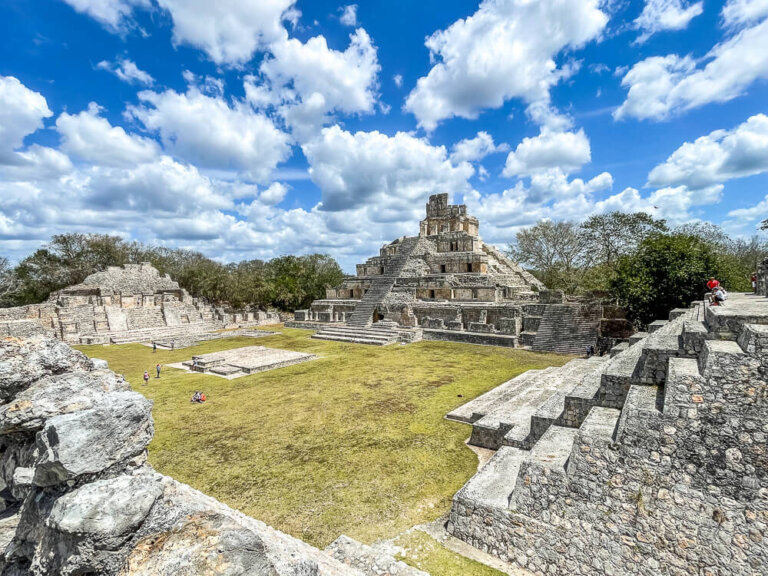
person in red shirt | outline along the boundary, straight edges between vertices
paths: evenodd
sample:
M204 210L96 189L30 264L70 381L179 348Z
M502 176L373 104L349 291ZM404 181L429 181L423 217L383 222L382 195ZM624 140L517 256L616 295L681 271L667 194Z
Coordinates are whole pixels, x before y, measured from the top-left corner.
M758 274L754 273L751 276L751 283L753 291L753 293L757 294L757 275Z
M714 289L720 285L719 281L717 280L713 277L711 277L707 283L707 286L710 291L714 290Z

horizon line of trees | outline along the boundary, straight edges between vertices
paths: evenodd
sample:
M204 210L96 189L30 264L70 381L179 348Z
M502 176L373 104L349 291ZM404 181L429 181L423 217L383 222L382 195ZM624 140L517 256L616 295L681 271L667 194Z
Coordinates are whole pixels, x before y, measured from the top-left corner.
M7 258L0 257L0 308L44 302L52 292L83 282L90 274L104 270L109 266L122 266L128 263L150 262L163 274L168 274L193 296L203 298L212 303L238 309L246 307L291 310L306 308L313 300L325 297L325 289L339 284L345 276L337 262L326 254L313 254L302 256L282 256L266 261L256 259L226 264L219 263L196 251L144 245L137 241L128 242L115 235L67 233L53 236L50 242L12 267Z
M507 247L507 254L525 266L550 289L559 289L570 295L603 293L609 296L626 309L629 318L639 324L646 324L658 318L665 318L672 308L689 306L692 302L704 298L708 278L715 276L728 291L751 291L751 275L756 272L760 262L768 257L768 239L755 235L748 239L730 237L719 226L700 222L671 227L662 219L655 219L646 213L611 212L592 216L581 222L543 220L517 233L515 241ZM767 219L761 229L768 229Z

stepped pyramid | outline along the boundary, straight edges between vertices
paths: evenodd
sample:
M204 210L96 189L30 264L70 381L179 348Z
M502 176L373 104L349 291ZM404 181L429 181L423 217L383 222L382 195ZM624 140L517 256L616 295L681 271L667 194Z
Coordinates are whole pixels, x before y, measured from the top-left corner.
M564 304L562 294L548 291L541 282L494 247L481 241L478 218L468 215L466 205L449 205L447 194L431 195L426 206L426 216L421 222L418 236L405 236L383 246L378 255L357 266L356 276L346 278L341 285L327 290L326 298L313 302L309 309L296 311L294 321L287 326L317 329L314 337L322 339L382 345L424 338L506 346L523 346L568 353L583 353L586 346L596 344L599 333L602 308L587 311L579 304ZM551 304L560 304L559 310L547 311Z

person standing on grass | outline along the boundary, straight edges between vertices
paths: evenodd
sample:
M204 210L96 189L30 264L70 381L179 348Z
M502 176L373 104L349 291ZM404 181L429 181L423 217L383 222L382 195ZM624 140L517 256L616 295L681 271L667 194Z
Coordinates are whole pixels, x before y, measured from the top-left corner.
M148 385L147 384L150 378L148 371L145 371L143 377L144 381L144 385Z
M160 378L161 369L161 365L158 363L156 366L156 371L157 375L156 378Z
M155 341L152 341L153 353L156 353L157 349L157 345Z

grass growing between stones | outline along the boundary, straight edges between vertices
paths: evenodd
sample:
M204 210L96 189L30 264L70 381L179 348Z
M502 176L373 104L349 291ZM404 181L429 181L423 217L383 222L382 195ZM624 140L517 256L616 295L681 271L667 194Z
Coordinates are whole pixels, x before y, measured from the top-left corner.
M448 411L526 370L564 364L569 357L508 349L441 342L421 342L405 346L378 347L311 340L309 330L282 329L282 334L256 339L240 337L212 341L181 350L156 352L141 344L78 347L88 355L107 360L112 370L124 374L135 390L154 400L155 437L149 448L150 462L157 469L279 529L322 548L343 533L367 543L394 536L412 526L434 520L449 511L452 496L475 472L478 458L463 444L470 432L469 426L444 420ZM160 379L154 379L154 366L190 359L193 354L257 345L318 354L317 360L233 380L165 368ZM195 390L203 390L209 399L204 405L190 404L189 399ZM153 379L144 387L141 374L148 369Z
M411 530L397 538L393 543L404 550L404 554L397 557L397 559L432 575L451 576L504 576L504 573L473 560L464 557L449 550L428 535L417 530Z

